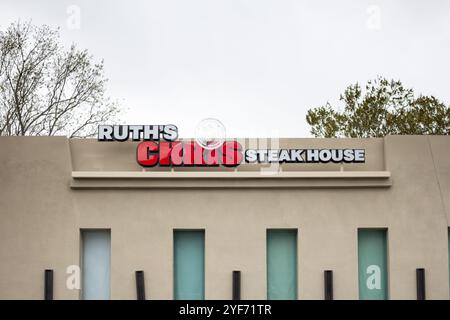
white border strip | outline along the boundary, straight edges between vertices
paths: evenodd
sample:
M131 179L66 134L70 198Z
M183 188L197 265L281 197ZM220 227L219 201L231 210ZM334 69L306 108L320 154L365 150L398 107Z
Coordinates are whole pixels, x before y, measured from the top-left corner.
M77 179L150 179L154 178L159 179L206 179L211 178L215 179L219 178L223 179L256 178L254 179L291 178L306 178L311 179L318 178L322 179L327 178L339 179L358 178L365 179L369 178L380 179L389 179L392 174L388 171L288 171L271 173L266 171L262 173L259 171L242 171L216 172L194 171L184 172L178 171L160 172L162 171L154 172L122 171L72 171L72 178Z

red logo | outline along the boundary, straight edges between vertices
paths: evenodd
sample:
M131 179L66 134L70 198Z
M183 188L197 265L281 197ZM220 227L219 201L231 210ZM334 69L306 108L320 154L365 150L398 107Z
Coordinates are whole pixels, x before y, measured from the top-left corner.
M189 141L183 142L179 141L169 142L144 141L139 144L137 148L137 161L141 166L148 167L152 167L157 165L164 166L217 166L222 165L228 167L233 167L239 165L243 159L242 147L240 143L236 141L225 141L220 148L209 150L200 146L195 142Z

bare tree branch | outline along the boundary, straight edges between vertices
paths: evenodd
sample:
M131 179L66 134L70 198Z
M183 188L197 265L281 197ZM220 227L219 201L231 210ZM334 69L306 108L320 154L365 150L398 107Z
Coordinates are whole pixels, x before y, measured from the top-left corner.
M37 27L29 23L17 23L11 24L6 30L0 32L0 135L65 135L71 137L85 137L94 135L97 125L101 122L113 122L118 113L117 105L109 101L105 94L105 85L107 80L104 78L103 63L94 63L86 50L78 50L74 44L65 52L58 44L58 32L46 26Z

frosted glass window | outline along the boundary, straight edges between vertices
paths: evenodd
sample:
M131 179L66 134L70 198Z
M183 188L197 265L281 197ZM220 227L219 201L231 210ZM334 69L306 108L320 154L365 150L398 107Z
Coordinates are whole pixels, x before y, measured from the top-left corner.
M174 298L178 300L204 300L204 230L196 231L175 230L174 233Z
M383 229L358 229L358 261L359 283L359 298L362 300L383 300L388 298L388 291L387 286L388 282L387 257L387 232Z
M82 298L86 300L105 300L110 299L110 271L111 241L110 230L82 230Z
M293 300L297 299L297 230L285 229L274 229L270 230L267 230L267 298L270 300Z

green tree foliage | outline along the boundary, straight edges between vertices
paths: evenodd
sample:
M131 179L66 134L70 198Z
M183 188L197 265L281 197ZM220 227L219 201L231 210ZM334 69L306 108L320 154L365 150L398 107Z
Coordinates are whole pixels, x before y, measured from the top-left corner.
M450 129L450 108L433 96L426 96L422 95L415 97L412 89L404 87L401 82L378 77L377 79L367 82L364 92L358 83L349 86L339 98L344 107L342 112L337 111L328 103L324 106L310 109L307 114L306 119L311 128L311 133L316 137L350 137L354 138L383 137L387 135L449 135Z

